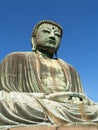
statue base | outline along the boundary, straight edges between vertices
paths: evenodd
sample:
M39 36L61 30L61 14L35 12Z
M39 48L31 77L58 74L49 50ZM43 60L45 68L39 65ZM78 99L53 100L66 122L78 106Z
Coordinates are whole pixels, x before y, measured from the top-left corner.
M36 126L28 127L30 126L26 127L16 127L8 129L9 130L98 130L98 126L96 125L88 125L84 126L56 126L58 127L54 126Z

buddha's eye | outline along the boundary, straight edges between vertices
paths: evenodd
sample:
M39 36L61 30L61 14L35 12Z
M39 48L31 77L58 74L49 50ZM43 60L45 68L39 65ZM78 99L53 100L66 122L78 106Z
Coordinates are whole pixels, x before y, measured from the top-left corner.
M50 33L50 31L48 30L44 30L46 29L42 30L42 32L46 33Z
M61 38L61 34L57 33L55 33L56 36Z

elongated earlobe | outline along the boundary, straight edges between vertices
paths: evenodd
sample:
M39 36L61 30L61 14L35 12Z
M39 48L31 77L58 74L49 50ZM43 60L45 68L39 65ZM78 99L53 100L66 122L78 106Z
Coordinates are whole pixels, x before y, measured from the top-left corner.
M32 51L36 51L36 44L32 36L31 43L32 47Z

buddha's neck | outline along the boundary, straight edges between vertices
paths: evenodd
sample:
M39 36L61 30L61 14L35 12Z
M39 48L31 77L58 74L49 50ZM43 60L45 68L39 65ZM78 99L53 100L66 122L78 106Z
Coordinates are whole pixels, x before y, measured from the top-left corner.
M41 51L37 50L36 53L37 53L43 57L46 58L53 58L53 54L44 50L39 50Z

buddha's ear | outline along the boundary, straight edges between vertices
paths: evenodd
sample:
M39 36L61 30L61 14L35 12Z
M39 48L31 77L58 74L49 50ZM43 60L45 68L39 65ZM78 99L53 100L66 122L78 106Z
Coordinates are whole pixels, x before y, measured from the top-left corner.
M32 51L36 51L36 44L34 38L32 37L31 39Z

